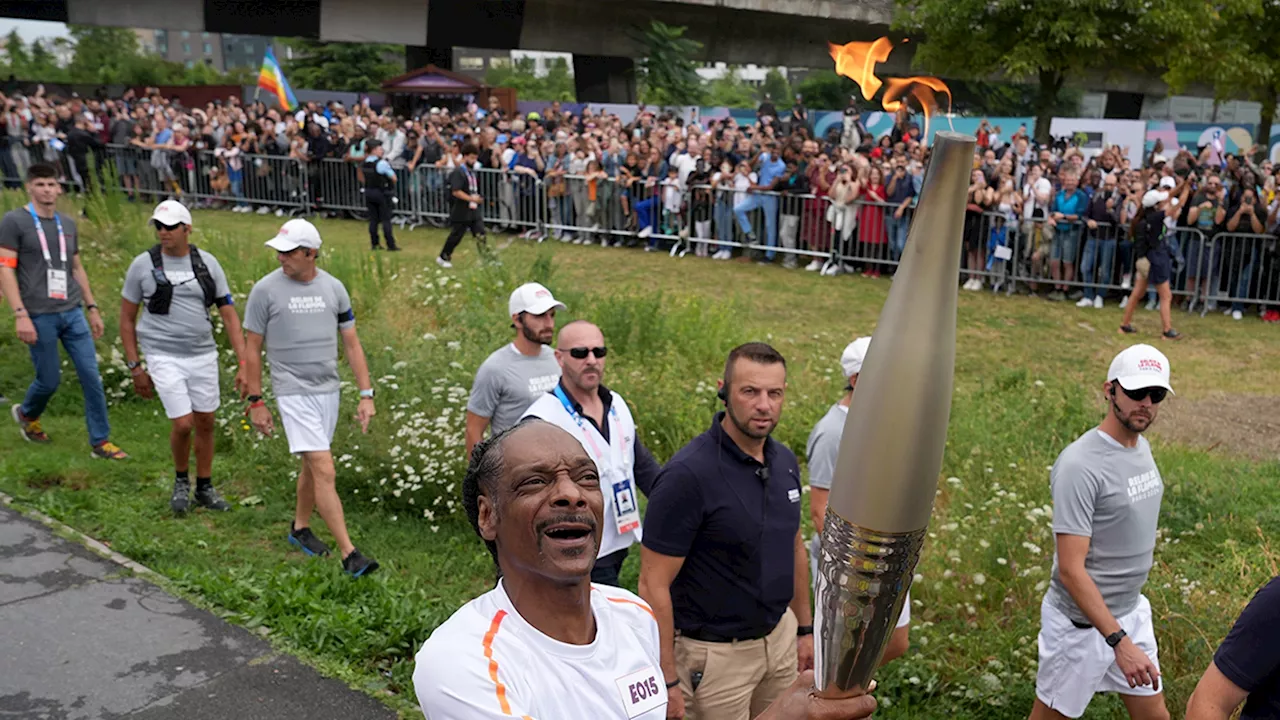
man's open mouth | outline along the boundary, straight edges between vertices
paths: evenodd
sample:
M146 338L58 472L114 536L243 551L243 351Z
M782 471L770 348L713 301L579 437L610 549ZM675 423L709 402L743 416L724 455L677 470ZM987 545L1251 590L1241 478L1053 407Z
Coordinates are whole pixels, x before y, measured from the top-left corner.
M559 541L571 542L583 539L592 535L593 529L590 525L583 523L558 523L547 528L544 533L548 538Z

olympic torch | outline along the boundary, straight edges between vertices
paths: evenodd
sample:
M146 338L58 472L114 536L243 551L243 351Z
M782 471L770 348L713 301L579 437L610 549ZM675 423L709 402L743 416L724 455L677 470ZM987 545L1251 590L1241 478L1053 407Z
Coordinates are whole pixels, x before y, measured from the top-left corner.
M912 581L933 506L944 450L953 388L959 264L967 190L973 166L974 137L938 131L902 260L876 327L845 424L822 533L816 603L816 686L824 697L846 697L867 692Z

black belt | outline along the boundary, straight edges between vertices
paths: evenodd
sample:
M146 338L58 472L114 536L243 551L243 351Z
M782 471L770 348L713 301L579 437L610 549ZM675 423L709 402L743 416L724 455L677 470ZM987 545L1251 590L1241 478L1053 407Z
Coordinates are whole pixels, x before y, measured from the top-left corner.
M1083 623L1072 620L1071 621L1075 628L1083 630L1091 629L1094 627L1088 623Z
M728 643L761 639L766 637L774 630L771 628L757 633L745 633L740 635L730 636L720 634L704 630L680 631L680 636L699 641L717 643Z

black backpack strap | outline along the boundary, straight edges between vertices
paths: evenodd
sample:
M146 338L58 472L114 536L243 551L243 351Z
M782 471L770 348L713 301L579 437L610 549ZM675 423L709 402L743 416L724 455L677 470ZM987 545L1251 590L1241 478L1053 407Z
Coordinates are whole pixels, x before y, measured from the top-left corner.
M228 304L231 300L226 296L220 297L216 296L216 284L196 245L192 244L189 247L190 257L193 273L202 290L206 307L213 306L221 307Z
M162 250L161 245L157 243L150 248L147 251L152 263L153 268L162 272L163 274L163 269Z

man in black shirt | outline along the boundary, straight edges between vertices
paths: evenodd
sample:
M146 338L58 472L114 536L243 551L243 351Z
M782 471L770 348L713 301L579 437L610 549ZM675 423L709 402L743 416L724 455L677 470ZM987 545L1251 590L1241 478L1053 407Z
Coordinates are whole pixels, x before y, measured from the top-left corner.
M474 145L467 143L461 149L463 160L452 172L449 177L449 188L452 199L452 205L450 213L451 231L441 252L436 261L443 268L452 268L451 255L468 230L476 237L481 255L486 254L485 233L482 215L479 208L483 199L479 192L477 177L473 169L478 159L478 151Z
M1244 702L1241 720L1258 720L1280 717L1280 577L1276 577L1256 593L1217 650L1211 663L1197 685L1188 703L1186 714L1187 720L1226 720Z
M393 209L392 200L395 195L396 174L384 157L385 149L377 139L370 139L365 142L366 155L362 168L366 206L369 218L369 233L372 250L380 250L378 232L379 225L383 229L388 251L398 251L392 228Z

